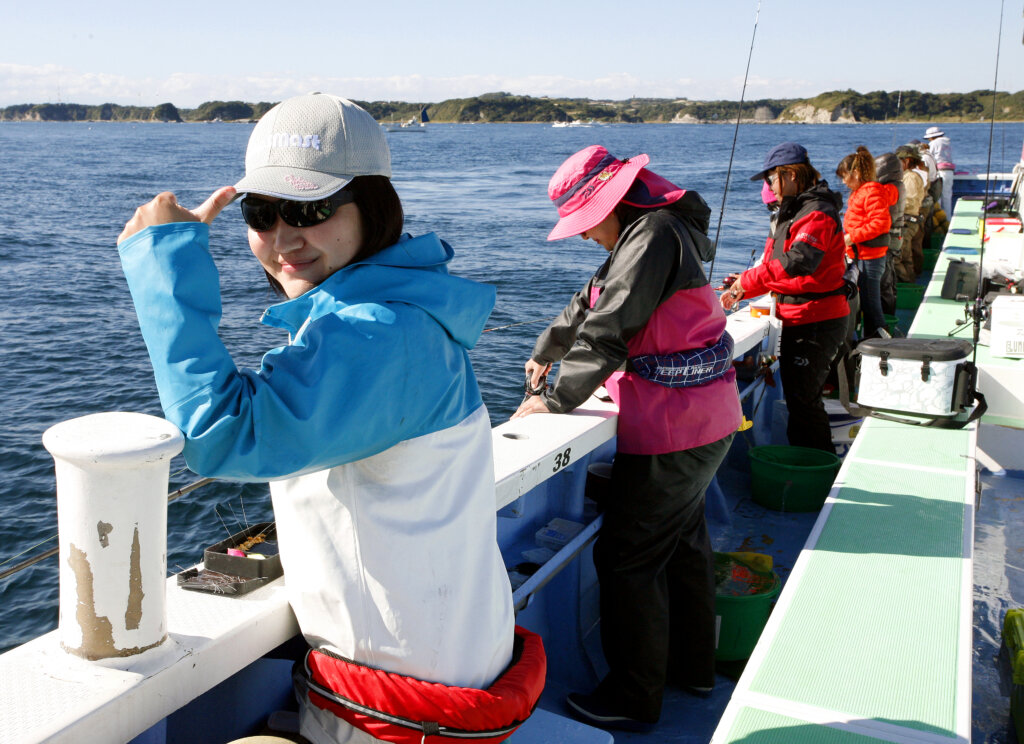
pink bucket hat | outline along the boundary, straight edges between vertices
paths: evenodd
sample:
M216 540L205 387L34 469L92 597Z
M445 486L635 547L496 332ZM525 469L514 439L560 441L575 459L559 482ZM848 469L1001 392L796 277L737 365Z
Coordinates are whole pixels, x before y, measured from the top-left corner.
M650 158L645 154L621 161L614 157L603 146L593 145L572 155L558 169L549 182L548 195L557 208L560 219L546 239L552 241L578 235L591 229L601 223L621 201L640 207L656 207L677 201L686 191L645 168Z

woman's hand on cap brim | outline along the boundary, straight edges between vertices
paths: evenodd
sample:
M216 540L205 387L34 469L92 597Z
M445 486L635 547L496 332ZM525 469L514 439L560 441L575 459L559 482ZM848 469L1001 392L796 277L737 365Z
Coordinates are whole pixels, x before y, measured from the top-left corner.
M117 242L119 244L128 238L150 226L184 222L203 222L209 225L216 217L234 198L236 193L234 187L228 186L217 190L202 204L193 210L189 210L181 206L172 192L164 192L157 195L154 199L138 208L119 236Z

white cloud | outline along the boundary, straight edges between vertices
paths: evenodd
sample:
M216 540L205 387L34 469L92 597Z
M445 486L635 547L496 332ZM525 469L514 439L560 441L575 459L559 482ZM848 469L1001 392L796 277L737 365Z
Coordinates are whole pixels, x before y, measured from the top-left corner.
M286 77L176 73L163 77L156 77L87 73L55 65L30 66L0 63L0 106L22 103L69 102L91 105L108 102L126 105L154 105L168 101L182 108L192 108L208 100L277 101L289 96L319 90L362 100L439 101L450 98L476 96L487 92L504 91L523 95L621 100L632 96L669 98L682 97L697 99L739 98L743 80L678 78L652 80L625 73L611 74L587 80L555 75L506 76L496 74L432 77L418 75L379 77ZM747 98L781 96L780 89L792 86L794 81L773 81L758 78L748 85Z
M412 74L375 77L298 77L269 75L174 73L165 76L92 73L52 64L36 66L0 63L0 106L24 103L68 102L92 105L109 102L125 105L151 106L168 101L181 108L193 108L209 100L275 101L315 90L329 92L360 100L392 100L437 102L450 98L469 97L500 90L522 95L622 100L632 97L687 98L694 100L739 99L743 88L743 75L725 78L683 77L654 79L629 73L604 74L590 79L541 74L526 75L476 74L445 77ZM893 84L868 80L750 76L744 99L810 97L825 91L852 88L864 92L880 89L895 90ZM931 92L948 92L956 88L943 86ZM928 86L918 85L917 90L925 90Z

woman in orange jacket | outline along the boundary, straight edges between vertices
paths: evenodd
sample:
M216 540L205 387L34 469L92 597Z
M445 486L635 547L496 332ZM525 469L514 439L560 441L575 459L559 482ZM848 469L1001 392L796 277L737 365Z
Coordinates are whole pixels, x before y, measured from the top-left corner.
M898 189L892 184L882 184L877 181L874 158L865 146L859 146L856 152L845 157L836 169L836 173L851 191L844 219L846 252L847 258L856 263L859 270L858 280L863 318L862 338L888 335L881 302L880 284L885 265L891 219L889 207L898 201Z

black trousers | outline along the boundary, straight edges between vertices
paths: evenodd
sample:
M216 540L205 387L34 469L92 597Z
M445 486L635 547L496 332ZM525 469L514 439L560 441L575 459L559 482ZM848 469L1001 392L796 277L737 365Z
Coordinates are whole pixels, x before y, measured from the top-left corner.
M896 315L896 284L897 280L895 270L896 254L900 249L898 246L895 251L891 247L886 256L885 270L880 283L880 290L883 313L889 315ZM890 235L890 241L891 243L897 239Z
M787 439L791 445L833 451L830 425L822 400L822 390L832 364L847 334L848 318L844 317L807 324L783 327L779 361L783 389L788 411Z
M714 684L715 623L713 555L705 521L705 492L735 435L731 434L717 442L683 451L660 455L616 454L612 470L611 491L594 555L600 585L601 639L610 672L596 692L636 719L653 722L659 719L666 676L670 672L681 684L709 687Z

